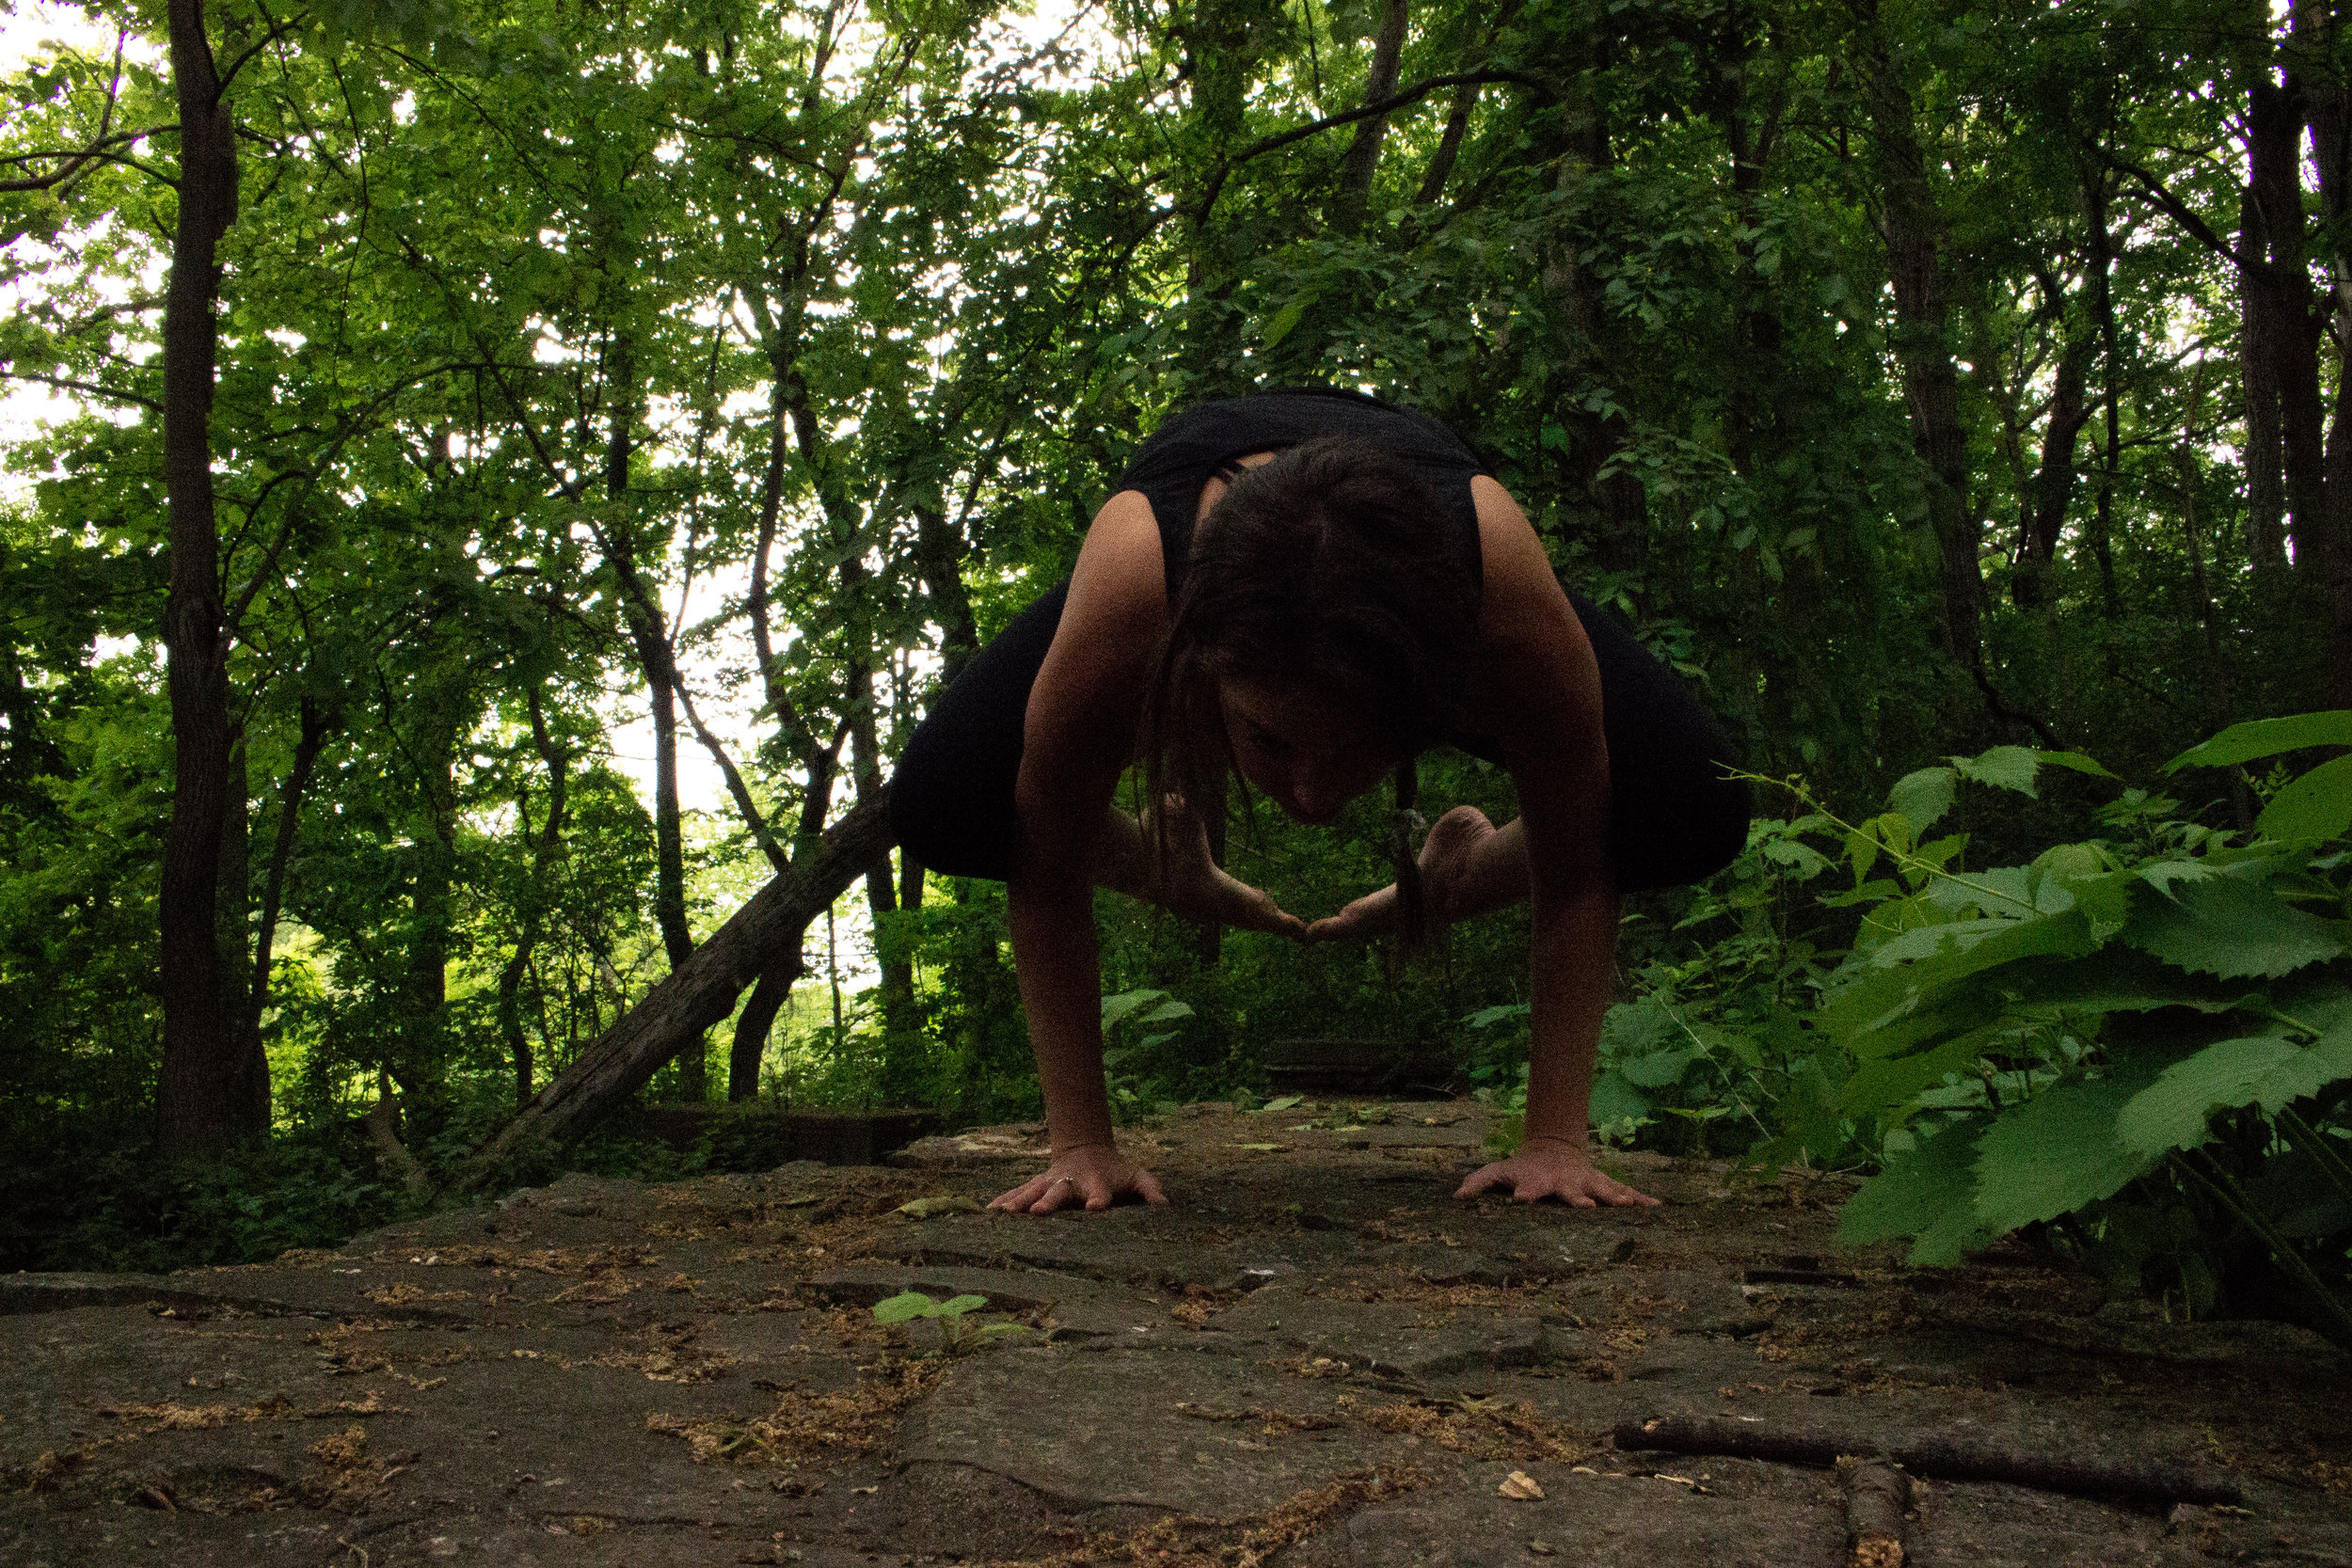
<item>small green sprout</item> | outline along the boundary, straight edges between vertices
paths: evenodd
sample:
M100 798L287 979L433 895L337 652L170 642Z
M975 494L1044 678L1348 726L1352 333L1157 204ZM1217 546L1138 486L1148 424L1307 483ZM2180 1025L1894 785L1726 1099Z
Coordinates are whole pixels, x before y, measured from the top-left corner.
M903 1324L920 1319L935 1320L940 1323L943 1346L950 1354L963 1354L976 1349L988 1337L1023 1331L1027 1325L1008 1322L975 1326L965 1323L967 1314L987 1307L987 1297L976 1294L961 1294L942 1302L919 1291L908 1291L877 1303L871 1310L874 1323L884 1325Z

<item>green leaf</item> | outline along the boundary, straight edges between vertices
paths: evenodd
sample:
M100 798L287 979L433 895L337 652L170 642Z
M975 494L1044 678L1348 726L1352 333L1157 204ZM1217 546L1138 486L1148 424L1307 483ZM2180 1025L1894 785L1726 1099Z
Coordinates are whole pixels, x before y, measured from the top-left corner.
M1312 293L1295 297L1283 306L1268 323L1261 337L1261 346L1270 349L1279 344L1297 325L1316 297Z
M1914 840L1950 810L1956 798L1959 774L1952 768L1935 767L1918 769L1899 781L1889 792L1888 809L1908 823Z
M1301 1104L1303 1097L1295 1095L1276 1098L1269 1101L1252 1115L1290 1110Z
M1180 1001L1170 999L1150 1012L1139 1016L1136 1021L1140 1024L1152 1024L1194 1016L1194 1008Z
M2234 725L2163 765L2167 773L2189 767L2217 767L2230 766L2312 747L2337 745L2352 746L2352 710L2340 710L2250 721Z
M1785 838L1774 838L1766 842L1762 849L1763 857L1770 862L1787 868L1800 880L1811 879L1828 869L1831 863L1819 851L1804 844Z
M953 1320L961 1318L963 1314L987 1307L987 1298L977 1294L959 1294L937 1306L934 1315Z
M2152 1082L2159 1064L2145 1052L2107 1077L2058 1084L2013 1111L2003 1114L1980 1138L1976 1171L1975 1217L1981 1227L1997 1236L2031 1222L2055 1218L2107 1196L2148 1169L2157 1157L2122 1141L2118 1125L2121 1109Z
M1465 1022L1468 1027L1482 1028L1508 1020L1523 1019L1530 1014L1529 1004L1519 1003L1488 1006L1469 1015Z
M924 1293L909 1291L877 1303L872 1309L872 1320L879 1324L895 1324L939 1315L939 1304Z
M1820 1026L1849 1043L1906 1015L1958 983L2018 959L2051 957L2079 958L2099 945L2081 910L2018 921L1982 921L1940 924L1895 940L1907 942L1941 932L1967 930L1969 941L1955 942L1910 964L1882 968L1874 952L1867 967L1826 998L1818 1015Z
M1836 1235L1840 1243L1862 1245L1905 1236L1916 1238L1908 1260L1921 1266L1945 1266L1957 1262L1964 1251L1988 1240L1974 1219L1970 1176L1989 1117L1980 1112L1942 1130L1907 1155L1895 1159L1882 1174L1867 1180L1843 1210Z
M1971 758L1950 758L1960 775L1977 783L2007 789L2031 797L2036 796L2036 780L2041 753L2023 746L2009 745L1992 748Z
M1102 1023L1106 1028L1121 1021L1148 1003L1165 997L1167 993L1161 990L1143 989L1104 997L1102 1003Z
M2159 892L2137 894L2122 940L2180 968L2227 978L2280 976L2310 964L2335 958L2344 951L2344 942L2327 923L2286 903L2265 885L2243 876L2218 875L2194 880L2178 880Z
M2339 1025L2314 1044L2303 1045L2276 1034L2222 1040L2170 1067L2122 1108L2117 1128L2123 1145L2152 1157L2206 1141L2212 1113L2251 1104L2269 1114L2352 1076L2352 1027Z
M1861 832L1851 832L1846 835L1845 847L1850 863L1852 867L1857 890L1867 885L1866 880L1880 853L1881 846L1876 838Z
M895 1212L919 1220L945 1213L985 1212L985 1205L967 1196L956 1195L943 1195L916 1198L898 1206Z
M2264 837L2283 840L2328 840L2342 835L2352 823L2352 754L2328 761L2296 778L2275 796L2257 818L2256 829Z
M1650 1101L1630 1085L1620 1072L1612 1069L1601 1072L1595 1080L1588 1108L1588 1118L1595 1127L1622 1121L1638 1121L1648 1115L1651 1108Z
M2042 751L2038 753L2039 762L2043 766L2058 766L2097 778L2113 779L2117 777L2094 759L2078 751Z
M1619 1063L1618 1070L1628 1083L1641 1088L1661 1088L1678 1082L1689 1063L1700 1054L1694 1046L1652 1053Z

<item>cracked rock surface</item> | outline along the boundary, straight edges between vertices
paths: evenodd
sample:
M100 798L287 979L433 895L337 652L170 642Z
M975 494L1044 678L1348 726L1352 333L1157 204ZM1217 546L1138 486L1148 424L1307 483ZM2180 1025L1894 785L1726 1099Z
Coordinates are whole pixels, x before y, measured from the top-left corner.
M656 1187L580 1177L262 1265L169 1275L0 1275L0 1564L656 1564L1132 1561L1230 1565L1844 1564L1858 1559L1849 1478L1835 1455L1938 1454L1947 1471L1995 1460L2024 1480L1909 1475L1901 1560L1921 1564L2352 1563L2352 1360L2299 1329L2261 1323L2179 1324L2020 1250L1929 1274L1829 1242L1842 1183L1795 1171L1761 1184L1714 1164L1619 1156L1620 1174L1668 1202L1656 1211L1577 1211L1448 1196L1483 1156L1480 1106L1399 1103L1370 1128L1314 1105L1256 1117L1202 1105L1124 1138L1168 1185L1175 1206L1026 1219L907 1201L993 1196L1037 1166L1041 1130L1010 1127L924 1141L885 1167L791 1166ZM1641 1448L1650 1423L1811 1445L1818 1460ZM906 1289L988 1301L963 1319L878 1328L870 1306ZM2236 1495L2235 1505L2169 1500L2166 1477ZM2084 1475L2157 1476L2138 1497L2085 1488Z

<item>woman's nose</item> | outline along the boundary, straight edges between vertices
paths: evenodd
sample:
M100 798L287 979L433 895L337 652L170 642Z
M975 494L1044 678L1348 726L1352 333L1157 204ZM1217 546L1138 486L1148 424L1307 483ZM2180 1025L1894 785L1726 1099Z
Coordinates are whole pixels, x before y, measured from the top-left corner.
M1295 815L1305 820L1317 821L1327 819L1345 803L1345 797L1339 792L1336 780L1327 771L1311 767L1301 767L1292 780L1291 797L1296 808Z

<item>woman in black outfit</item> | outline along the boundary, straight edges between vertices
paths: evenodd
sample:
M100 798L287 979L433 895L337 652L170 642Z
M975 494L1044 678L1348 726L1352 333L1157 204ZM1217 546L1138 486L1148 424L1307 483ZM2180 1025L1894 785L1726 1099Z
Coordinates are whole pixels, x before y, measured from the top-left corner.
M1473 1172L1456 1196L1507 1184L1522 1201L1554 1196L1577 1206L1653 1202L1594 1168L1587 1150L1587 1103L1622 893L1694 881L1727 863L1744 843L1748 795L1724 773L1729 746L1675 676L1592 606L1563 592L1533 528L1465 444L1434 420L1355 393L1276 391L1196 407L1173 418L1146 442L1094 520L1072 578L1023 613L970 664L911 738L892 787L892 815L906 850L938 872L1004 879L1020 983L1053 1138L1049 1168L996 1199L996 1207L1041 1214L1075 1202L1098 1210L1127 1195L1165 1202L1156 1180L1116 1150L1104 1091L1091 888L1105 885L1197 919L1317 941L1421 935L1439 925L1532 898L1533 1032L1525 1139L1517 1156ZM1396 781L1395 882L1310 926L1216 866L1185 799L1218 799L1229 768L1301 822L1324 822L1386 776ZM1414 856L1408 835L1418 752L1450 742L1511 770L1523 815L1501 830L1467 805L1444 815ZM1110 804L1118 777L1140 757L1154 811L1141 823Z

